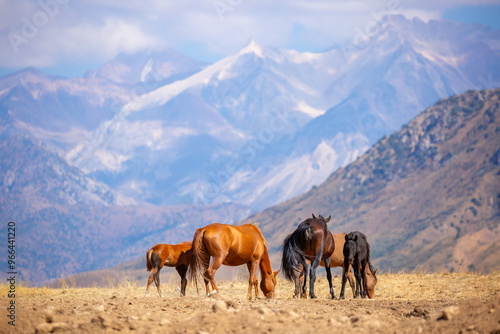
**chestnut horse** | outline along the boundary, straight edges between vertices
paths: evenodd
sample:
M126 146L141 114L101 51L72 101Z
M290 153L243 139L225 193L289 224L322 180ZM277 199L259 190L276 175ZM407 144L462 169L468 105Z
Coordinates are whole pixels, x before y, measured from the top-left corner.
M192 258L191 245L190 240L173 245L163 244L158 244L153 247L147 252L146 257L147 270L152 272L148 280L145 296L148 296L149 288L154 279L160 298L161 297L160 282L160 271L163 266L175 267L181 278L181 296L185 296L185 293L187 282L186 276L187 270Z
M310 271L310 289L309 294L311 298L316 298L314 291L314 285L316 278L316 270L322 260L324 261L332 299L335 299L330 266L331 256L334 252L335 248L335 243L332 234L328 231L327 222L331 219L331 215L326 219L321 216L316 218L313 213L312 218L307 219L300 224L295 231L285 238L283 245L282 265L281 267L286 278L291 281L295 281L295 279L300 272L304 272L304 285L306 284L308 271ZM307 261L311 261L309 266Z
M343 251L346 233L332 234L335 244L335 249L331 257L330 263L330 267L342 267L343 271L342 278L345 270L344 267L344 258ZM374 298L375 292L375 288L377 281L376 273L378 268L374 270L367 265L366 269L366 284L365 288L368 296L370 299ZM307 298L306 285L303 281L303 271L300 271L295 280L295 291L294 298L302 297L303 298ZM348 275L348 280L354 297L356 295L354 278L351 272L351 266L349 266ZM324 267L325 265L324 261L320 261L320 266ZM309 264L310 260L305 262Z
M354 274L356 278L356 291L353 298L357 298L360 293L362 298L366 298L367 277L366 268L369 268L370 272L372 268L370 261L370 247L364 234L355 230L345 236L345 242L343 250L344 258L344 270L348 270L349 266L352 265L354 270ZM347 275L344 271L342 279L342 287L339 299L344 299L345 286L347 278Z
M193 259L189 267L189 273L191 280L196 282L197 277L200 273L203 277L205 284L207 296L210 296L208 284L210 280L213 294L218 292L215 282L214 275L221 265L236 266L246 264L248 268L250 276L249 280L248 299L252 301L252 289L254 286L256 298L258 295L257 280L256 275L257 268L260 268L261 276L261 280L260 287L266 298L273 298L276 284L276 276L279 271L273 273L267 250L265 240L259 228L251 223L239 226L214 223L201 228L197 228L193 238ZM214 258L210 265L210 257Z

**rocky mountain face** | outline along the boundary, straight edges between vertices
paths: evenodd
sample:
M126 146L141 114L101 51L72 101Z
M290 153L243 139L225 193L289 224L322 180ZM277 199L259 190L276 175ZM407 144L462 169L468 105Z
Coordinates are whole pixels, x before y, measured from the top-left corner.
M385 270L392 270L420 268L440 271L467 270L474 269L485 271L497 269L500 265L499 255L500 247L500 89L481 91L471 91L442 100L423 112L392 135L384 137L354 162L336 171L321 185L302 195L250 217L253 221L258 222L273 251L276 264L282 241L298 224L312 214L333 215L329 225L330 231L339 233L359 230L366 234L372 247L372 256L375 263Z

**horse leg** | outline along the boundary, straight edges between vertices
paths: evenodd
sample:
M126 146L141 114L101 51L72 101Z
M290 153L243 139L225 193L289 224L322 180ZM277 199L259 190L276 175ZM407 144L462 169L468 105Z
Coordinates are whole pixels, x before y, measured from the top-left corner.
M355 281L351 270L352 266L350 264L348 269L347 276L351 289L351 290L353 294L353 299L355 296ZM344 273L344 268L343 271Z
M175 268L179 274L181 278L181 297L184 296L185 296L185 292L187 283L186 272L187 274L187 268L185 265L181 265Z
M356 293L354 297L354 298L358 298L359 293L360 295L361 283L360 262L358 258L357 260L355 257L353 264L354 273L356 280Z
M207 297L210 296L209 283L208 266L209 265L205 263L209 263L210 259L210 255L208 258L208 261L203 261L203 277L206 290L206 295Z
M225 254L222 256L213 257L213 260L206 272L210 281L212 289L211 294L218 293L218 290L216 285L215 282L214 276L216 272L221 266L225 258ZM208 285L207 288L208 290Z
M147 297L149 293L149 288L152 283L154 279L154 275L156 274L157 270L157 268L154 268L151 273L148 279L145 295L145 297ZM155 283L156 285L156 282Z
M345 291L345 287L348 276L350 266L348 260L347 262L347 258L344 262L343 272L342 277L342 283L341 290L339 298L339 300L344 299L346 298L344 297ZM353 288L352 285L351 288ZM354 289L353 290L354 292Z
M208 278L204 277L204 281L206 289L206 295L207 297L210 296L210 292L209 285L210 280Z
M257 298L258 292L257 286L258 281L256 277L257 264L256 261L252 261L248 263L247 262L247 266L249 271L249 283L248 294L248 298L251 302L252 298L252 289L255 288L256 296Z
M307 290L307 278L310 268L310 264L309 264L305 266L303 270L303 280L302 287L301 298L306 298L308 297Z
M299 298L301 291L300 292L301 286L301 280L303 277L303 273L304 269L301 265L301 270L296 270L295 273L294 282L295 280L295 289L293 298Z
M327 275L327 279L329 284L330 292L332 299L335 299L334 291L333 288L331 271L330 264L330 258L329 258L323 262L325 262L325 267Z
M155 276L155 284L156 284L159 296L160 297L162 297L161 293L160 284L160 270L158 270Z
M366 297L366 265L364 262L366 261L362 261L361 268L361 279L362 283L361 288L361 298L365 299Z
M310 290L309 292L310 298L317 298L315 294L314 293L314 285L316 278L316 270L319 265L321 258L321 253L320 255L315 257L314 261L311 263L310 278Z

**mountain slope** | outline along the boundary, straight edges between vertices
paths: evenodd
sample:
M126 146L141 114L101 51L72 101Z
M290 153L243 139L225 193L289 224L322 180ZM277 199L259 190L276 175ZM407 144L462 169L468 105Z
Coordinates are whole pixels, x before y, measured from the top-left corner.
M186 77L202 69L206 64L183 55L171 49L159 51L150 51L134 53L134 54L121 53L114 58L98 68L87 72L84 77L102 78L108 81L119 84L136 85L139 83L145 83L159 87L161 83L172 82L181 78ZM153 89L146 89L149 91Z
M358 229L366 234L372 246L374 262L385 269L397 270L403 268L412 269L418 266L435 270L461 270L475 268L486 271L498 269L500 264L498 255L500 248L500 90L472 91L443 100L423 112L397 132L380 140L369 150L353 163L336 171L325 183L305 194L252 216L252 221L258 222L274 253L274 261L277 262L277 253L283 239L292 232L295 226L313 213L333 216L328 228L333 232L348 232Z
M34 68L28 68L0 79L0 108L11 112L16 127L28 130L32 136L47 143L52 150L64 155L78 143L89 139L92 131L98 129L100 124L110 119L126 104L142 95L170 82L184 78L202 69L205 64L182 55L172 50L165 50L161 52L147 52L136 54L121 54L97 69L88 71L84 77L66 78L47 75Z

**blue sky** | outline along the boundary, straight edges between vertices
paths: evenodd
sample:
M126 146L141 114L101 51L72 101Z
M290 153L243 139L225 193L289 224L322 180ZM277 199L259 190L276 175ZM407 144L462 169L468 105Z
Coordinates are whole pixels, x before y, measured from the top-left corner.
M470 0L368 0L277 0L273 1L249 0L212 0L196 1L146 0L141 2L122 0L48 0L26 1L0 0L0 76L30 66L38 67L48 73L66 76L76 76L109 60L121 52L131 53L146 50L159 50L169 47L191 57L209 62L215 61L238 50L252 37L260 44L302 51L320 51L352 39L356 31L383 14L402 14L409 18L417 17L425 21L442 18L465 22L474 22L491 26L495 30L500 29L500 0Z

